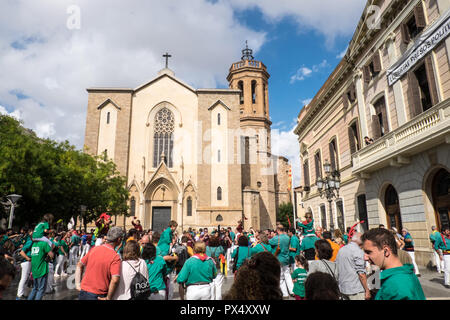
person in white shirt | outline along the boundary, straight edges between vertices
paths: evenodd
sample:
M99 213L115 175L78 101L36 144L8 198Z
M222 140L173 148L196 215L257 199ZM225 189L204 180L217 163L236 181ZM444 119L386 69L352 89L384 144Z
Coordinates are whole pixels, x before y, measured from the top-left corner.
M112 299L115 300L129 300L131 297L131 289L130 285L137 272L141 273L148 281L148 270L146 262L140 258L140 247L137 241L133 240L129 240L126 244L123 250L122 263L121 268L120 281Z

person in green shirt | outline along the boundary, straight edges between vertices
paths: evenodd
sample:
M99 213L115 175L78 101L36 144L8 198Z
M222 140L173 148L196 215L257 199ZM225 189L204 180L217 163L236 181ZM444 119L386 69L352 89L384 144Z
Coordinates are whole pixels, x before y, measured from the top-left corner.
M251 249L248 244L248 238L245 236L241 235L238 239L238 248L237 248L232 252L231 257L233 260L233 269L236 273L245 260L250 259L251 255L250 251Z
M443 260L440 259L440 256L438 250L435 249L435 244L439 237L440 237L440 233L437 229L436 226L432 226L431 229L432 231L430 235L429 236L430 241L434 250L433 253L434 256L437 269L438 274L439 273L443 272L444 268L444 264Z
M224 253L225 253L223 248L220 244L219 236L214 236L209 239L208 244L206 248L206 255L212 258L218 271L217 275L214 279L212 284L214 288L214 295L211 300L222 300L222 294L221 292L224 278L225 268L227 267L225 263L220 263L225 260Z
M272 247L270 246L268 238L266 234L264 233L260 233L258 236L257 240L258 242L255 246L251 248L250 253L251 251L251 257L252 257L258 253L261 252L267 252L272 253Z
M176 283L183 283L187 286L186 295L186 300L212 300L212 291L211 284L217 275L217 270L213 259L205 254L206 250L206 244L202 241L197 241L194 246L194 255L186 261L176 279Z
M35 228L32 235L32 240L36 242L38 241L42 241L47 242L49 246L53 247L53 243L46 237L46 235L50 230L50 226L54 218L53 214L48 213L43 216L43 221L40 222Z
M410 264L403 265L400 260L397 253L397 245L393 233L388 230L381 228L376 228L365 232L361 239L363 243L363 249L365 253L365 260L372 264L376 265L380 268L381 272L380 276L381 286L375 297L375 300L424 300L426 299L420 283L417 277L414 273L414 266Z
M272 247L273 252L277 257L281 265L280 286L284 298L288 298L290 294L293 295L293 284L289 268L289 250L290 238L286 233L283 227L276 227L277 235L271 239L270 239L269 243ZM279 251L277 256L277 251Z
M26 283L31 271L31 248L33 244L33 242L30 237L28 237L20 252L20 255L26 260L20 264L21 268L21 278L19 282L17 293L17 297L16 300L21 300L27 298L25 295L25 287ZM31 237L32 230L28 231Z
M68 240L67 240L70 234L64 232L61 234L61 238L58 243L58 253L55 270L54 277L57 278L61 276L65 276L67 275L64 271L64 264L67 259L69 251L69 247L67 243Z
M446 288L450 288L450 230L448 226L442 227L442 233L435 237L436 241L435 242L435 250L439 251L440 260L444 262L444 284Z
M296 256L295 257L295 263L297 268L294 271L291 276L294 283L293 293L294 293L296 301L297 300L305 300L305 284L304 286L308 273L308 260L302 255L298 255Z
M176 229L178 225L177 222L173 220L169 222L169 226L162 233L157 246L158 246L161 251L161 255L164 256L169 255L170 251L170 247L172 242L173 233Z
M291 265L291 269L295 271L296 267L295 257L300 254L300 241L296 234L296 232L295 228L290 228L288 232L288 236L290 237L289 254L289 264Z
M52 251L52 247L45 241L38 241L34 242L31 248L31 267L33 278L33 288L29 296L28 295L28 300L41 300L45 292L47 284L48 268L48 264L46 260L47 254L51 259L55 256Z
M142 259L144 259L147 265L148 273L148 278L150 287L152 293L148 300L164 300L166 295L166 287L164 279L168 274L167 264L166 263L162 256L157 255L155 245L151 243L147 243L143 246L142 255Z

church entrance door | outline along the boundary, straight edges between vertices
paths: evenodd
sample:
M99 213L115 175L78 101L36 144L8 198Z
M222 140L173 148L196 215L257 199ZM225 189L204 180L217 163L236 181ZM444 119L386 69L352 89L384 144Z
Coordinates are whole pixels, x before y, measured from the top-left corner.
M171 219L171 207L153 207L152 210L152 230L161 233L167 228L169 223Z

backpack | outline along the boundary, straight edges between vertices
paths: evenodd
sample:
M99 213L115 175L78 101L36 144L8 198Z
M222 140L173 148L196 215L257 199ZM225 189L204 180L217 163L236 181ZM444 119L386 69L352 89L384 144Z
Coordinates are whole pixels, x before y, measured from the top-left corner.
M147 300L151 293L150 284L148 280L127 261L127 262L130 266L135 272L136 273L131 282L130 287L131 296L130 300Z
M176 245L175 248L175 252L178 257L178 259L176 263L175 264L175 268L178 270L180 270L183 266L186 261L189 257L189 255L185 246L181 245Z

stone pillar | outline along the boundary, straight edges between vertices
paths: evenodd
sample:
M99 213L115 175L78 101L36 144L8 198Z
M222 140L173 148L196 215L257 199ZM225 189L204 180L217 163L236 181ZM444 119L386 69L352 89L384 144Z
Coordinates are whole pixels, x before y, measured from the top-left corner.
M365 104L363 90L363 84L362 73L359 69L354 76L356 90L358 105L359 120L361 129L361 133L362 137L363 138L368 135L368 129L367 122L368 122L366 114Z
M399 79L393 86L394 95L396 111L397 115L398 126L400 126L407 122L406 115L406 110L401 81ZM385 44L387 48L389 57L390 65L391 65L397 61L397 56L395 48L395 34L391 33L387 39Z

